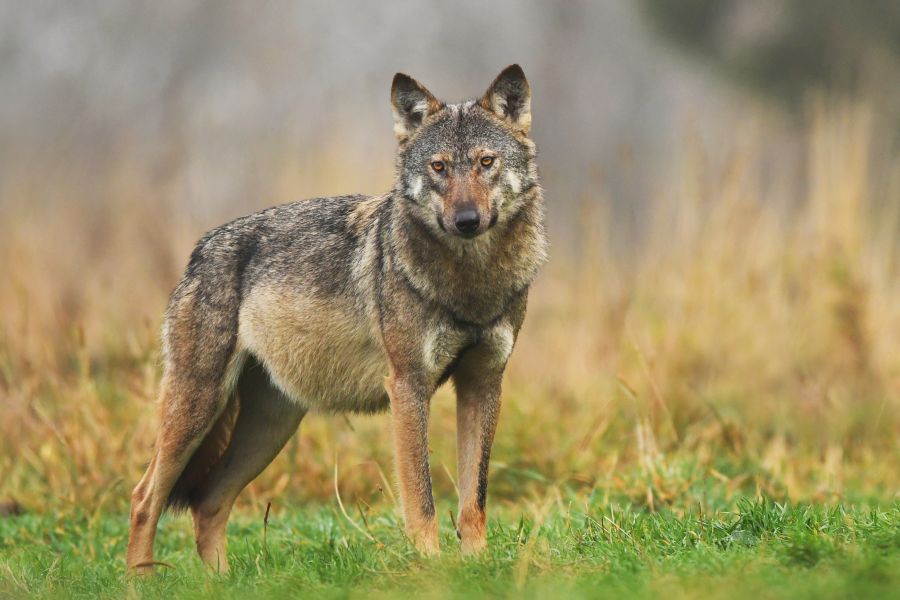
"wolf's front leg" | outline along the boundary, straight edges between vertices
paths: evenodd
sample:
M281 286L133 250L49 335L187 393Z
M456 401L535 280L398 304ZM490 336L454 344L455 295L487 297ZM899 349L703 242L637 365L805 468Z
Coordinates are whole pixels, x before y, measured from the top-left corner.
M433 498L429 466L427 433L430 390L414 375L396 372L393 368L387 384L391 407L394 439L395 460L407 535L422 554L435 554L439 552L438 528Z
M461 549L464 554L476 553L486 548L486 500L489 459L500 410L501 382L503 371L502 366L492 366L488 356L476 350L465 355L454 376L454 382L457 392L457 438L459 505L457 532L461 542Z

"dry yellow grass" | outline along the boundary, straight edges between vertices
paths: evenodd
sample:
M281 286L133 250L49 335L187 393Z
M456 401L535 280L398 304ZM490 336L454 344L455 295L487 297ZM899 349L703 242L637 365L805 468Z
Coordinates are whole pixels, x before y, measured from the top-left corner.
M586 199L581 257L557 254L533 291L528 319L508 373L491 487L495 497L541 495L575 489L656 507L702 504L706 495L767 494L811 501L844 497L896 497L900 483L900 281L895 243L900 193L900 156L885 154L875 118L861 106L829 106L812 107L800 176L785 171L789 166L766 163L765 128L737 129L734 148L711 157L697 141L683 144L683 166L652 209L646 244L630 259L615 259L605 250L613 224L603 216L604 197ZM0 288L0 500L11 496L35 511L84 504L98 510L124 510L130 490L148 457L156 424L155 401L159 373L157 331L166 296L175 283L199 229L178 216L180 190L163 187L127 161L100 184L69 174L25 174L2 183L0 246L5 265ZM274 498L331 498L337 460L344 501L391 502L382 474L392 477L388 418L311 417L271 468L241 497L244 506ZM454 412L450 394L444 389L434 403L432 437L434 484L446 497L453 491ZM293 196L290 178L283 178L260 196L284 201Z

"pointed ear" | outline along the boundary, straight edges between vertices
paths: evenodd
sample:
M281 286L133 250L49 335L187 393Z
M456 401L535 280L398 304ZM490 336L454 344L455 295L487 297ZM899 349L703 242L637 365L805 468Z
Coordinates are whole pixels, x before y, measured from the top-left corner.
M517 63L503 70L493 82L479 102L481 107L496 114L500 118L506 121L515 129L524 134L528 134L531 124L531 112L530 108L531 96L530 87L523 71Z
M394 118L394 132L399 142L403 143L409 138L427 117L440 109L442 105L427 89L414 79L402 73L397 73L394 77L391 90L391 100Z

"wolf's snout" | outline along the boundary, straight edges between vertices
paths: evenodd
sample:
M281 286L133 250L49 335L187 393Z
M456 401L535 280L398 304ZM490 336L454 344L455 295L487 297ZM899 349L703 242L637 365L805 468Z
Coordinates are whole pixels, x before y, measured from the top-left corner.
M476 234L480 226L480 217L477 211L472 209L467 209L457 213L454 218L454 226L461 234L468 235Z

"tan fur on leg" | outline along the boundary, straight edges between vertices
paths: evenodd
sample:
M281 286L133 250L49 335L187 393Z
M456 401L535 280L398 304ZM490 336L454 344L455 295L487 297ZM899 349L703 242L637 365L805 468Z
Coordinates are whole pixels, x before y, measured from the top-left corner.
M183 382L164 379L161 406L164 415L174 413L185 415L183 419L163 419L157 439L154 455L145 474L135 489L132 496L131 525L126 561L130 571L140 573L150 571L154 563L153 548L158 522L172 490L193 454L220 414L224 406L217 387L203 391L195 391ZM206 410L197 410L198 405Z
M457 528L461 543L461 549L464 554L478 553L486 547L486 501L488 468L491 449L499 415L500 403L500 386L502 371L486 368L490 363L482 352L476 351L464 358L454 376L457 393L458 482L460 494Z
M240 492L270 464L296 430L307 410L291 401L269 381L268 373L255 361L251 359L239 381L236 392L242 406L227 448L219 461L209 472L205 480L195 493L191 508L194 517L197 548L202 560L213 569L222 572L229 570L226 552L226 525L233 505Z
M409 379L399 377L393 372L387 383L391 406L395 452L395 459L401 498L404 513L406 533L417 549L424 554L431 555L439 552L438 530L432 494L428 460L427 433L428 419L428 395L417 390L415 384Z

